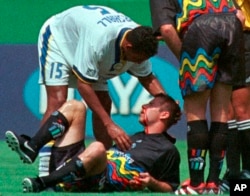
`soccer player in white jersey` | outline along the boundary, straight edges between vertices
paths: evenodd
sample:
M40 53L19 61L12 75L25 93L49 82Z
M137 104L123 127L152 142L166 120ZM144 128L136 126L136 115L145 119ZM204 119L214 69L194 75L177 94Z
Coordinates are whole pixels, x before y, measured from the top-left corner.
M57 110L67 99L68 87L77 87L80 94L93 112L93 124L94 134L97 140L103 142L106 148L110 147L113 140L123 150L129 149L131 141L125 132L118 126L114 123L110 117L111 105L111 100L108 93L107 80L123 73L127 72L138 78L143 87L153 96L160 93L164 93L164 90L157 79L153 74L151 64L148 59L157 53L157 48L158 44L150 27L142 26L133 21L128 17L110 8L104 6L90 5L73 7L49 18L42 27L39 36L38 50L39 54L40 72L39 83L45 85L47 96L47 108L41 123L43 124L53 111Z

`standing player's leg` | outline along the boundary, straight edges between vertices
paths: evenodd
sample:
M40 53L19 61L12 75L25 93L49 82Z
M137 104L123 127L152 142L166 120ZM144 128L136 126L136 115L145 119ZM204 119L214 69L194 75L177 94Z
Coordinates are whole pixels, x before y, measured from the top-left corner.
M179 190L175 191L175 195L190 194L204 194L206 191L206 184L204 178L206 162L206 156L208 149L209 145L208 128L208 123L206 119L206 112L208 99L210 94L210 90L206 90L203 92L196 92L184 97L184 109L186 114L187 120L187 144L188 166L190 179L184 182Z
M47 100L47 107L41 122L41 124L43 124L53 112L57 110L66 102L67 98L68 89L68 85L56 86L50 86L46 85L45 88L46 88Z
M227 167L226 174L225 172L223 179L224 180L236 179L239 175L240 171L240 147L238 137L237 121L236 118L234 108L231 101L229 109L228 122L228 130L229 128L227 139L226 161ZM235 93L233 89L232 95L233 94Z
M228 170L224 177L225 181L231 178L235 179L239 177L240 169L240 153L242 160L242 176L245 178L246 171L250 171L250 156L249 152L250 146L249 147L250 139L250 85L249 87L250 81L249 79L250 75L250 35L249 31L244 31L244 55L245 59L244 66L246 74L245 75L245 84L240 86L235 86L233 90L232 97L232 106L234 110L235 120L237 123L237 127L234 132L229 132L228 140L227 163ZM240 150L240 145L242 147Z
M216 82L214 87L211 93L210 102L211 124L209 134L209 162L210 160L209 174L207 180L207 188L208 190L210 185L212 191L219 191L219 178L222 168L226 150L227 145L228 121L228 114L231 96L232 86L218 82Z
M193 187L197 187L204 183L204 174L206 163L206 156L208 148L209 143L208 136L208 126L205 114L206 114L207 102L210 94L210 90L205 90L207 91L194 93L184 98L184 107L186 114L187 118L188 130L187 136L188 152L188 164L190 176L190 185Z
M45 85L47 98L47 105L45 113L41 123L42 125L46 121L51 114L62 106L63 103L67 100L67 96L69 80L71 75L71 68L68 64L57 45L54 39L54 37L50 29L50 24L53 20L53 18L49 18L44 24L41 29L39 33L38 40L38 44L39 66L39 84Z
M242 162L242 170L246 170L250 171L250 150L249 152L250 146L250 87L246 85L246 87L238 89L233 93L234 101L234 106L237 119L238 135L240 143L241 154Z
M243 100L241 105L242 111L242 118L237 122L240 135L240 139L243 139L241 145L242 143L242 152L241 150L242 156L242 170L243 168L242 174L244 177L244 171L246 171L250 172L250 121L250 80L249 82L250 74L250 31L245 29L244 34L244 52L245 58L246 78L246 87L240 91L243 91L240 96ZM248 177L249 179L249 175L248 173Z
M103 143L106 148L107 149L108 149L112 146L113 142L112 138L109 135L106 130L106 128L98 117L93 112L93 125L94 135L97 141L99 141ZM105 110L109 115L111 112L111 104L112 102L110 97L107 91L96 91L96 93L100 101L105 109Z

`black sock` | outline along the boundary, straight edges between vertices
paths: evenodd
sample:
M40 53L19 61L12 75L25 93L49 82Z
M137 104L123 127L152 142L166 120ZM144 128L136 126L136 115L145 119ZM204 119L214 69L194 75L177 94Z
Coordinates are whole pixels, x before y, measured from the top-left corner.
M234 178L232 179L237 178L240 172L240 149L238 137L238 131L237 127L236 120L232 120L228 121L228 128L227 143L226 156L227 170L229 173L225 176L227 180Z
M208 147L208 130L207 121L205 120L198 120L196 121L192 121L188 122L188 131L187 135L188 151L188 156L189 170L191 182L190 181L191 186L197 186L201 183L204 182L204 172L206 160L206 155Z
M227 123L217 122L212 122L211 125L209 133L209 139L210 143L209 150L209 155L210 161L209 174L207 180L207 182L213 182L217 184L219 183L219 177L222 167L226 149L227 143L228 124Z
M50 187L55 185L60 182L71 182L77 177L84 177L84 176L86 173L84 166L81 160L77 157L74 158L68 162L66 162L58 169L49 174L48 176L40 177L41 181L47 186L45 187Z
M29 143L29 145L35 149L35 150L39 151L42 146L43 146L50 141L57 138L64 134L64 132L68 130L69 126L69 124L67 120L64 116L63 114L58 111L55 111L42 126L39 130L35 135L36 136L32 137Z
M242 160L242 169L250 171L250 120L244 120L246 121L237 122L239 134L241 150Z

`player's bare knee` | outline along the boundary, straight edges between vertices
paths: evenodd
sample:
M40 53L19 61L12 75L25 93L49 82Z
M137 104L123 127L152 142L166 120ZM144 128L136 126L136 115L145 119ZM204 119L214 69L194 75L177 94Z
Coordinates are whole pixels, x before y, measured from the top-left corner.
M73 100L75 99L71 100L70 100L65 103L64 102L64 106L68 106L72 108L70 109L77 111L75 112L79 111L82 112L86 112L86 106L81 102L77 100Z
M95 153L102 154L106 154L106 149L103 143L98 141L96 141L92 143L88 146L91 148L95 150L97 152Z

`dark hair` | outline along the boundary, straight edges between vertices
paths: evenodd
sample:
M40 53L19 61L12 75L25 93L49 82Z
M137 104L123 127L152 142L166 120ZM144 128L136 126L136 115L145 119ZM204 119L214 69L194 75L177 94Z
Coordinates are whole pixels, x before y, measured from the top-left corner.
M160 109L162 111L169 111L170 115L170 116L167 120L168 127L172 126L172 125L177 123L180 120L181 116L181 110L179 105L171 96L164 94L159 94L155 96L155 98L159 97L162 101Z
M143 26L139 26L128 32L126 38L132 45L132 49L137 53L141 53L147 56L148 57L154 56L157 52L158 48L158 42L156 38L153 34L153 31L151 27Z

